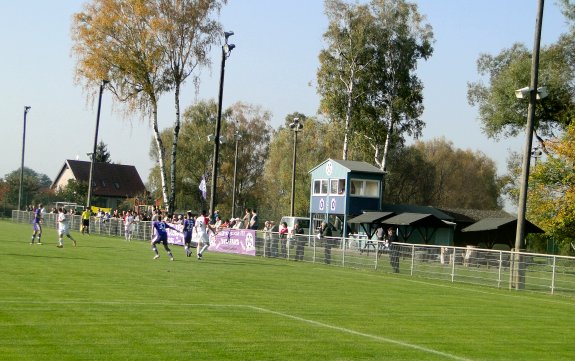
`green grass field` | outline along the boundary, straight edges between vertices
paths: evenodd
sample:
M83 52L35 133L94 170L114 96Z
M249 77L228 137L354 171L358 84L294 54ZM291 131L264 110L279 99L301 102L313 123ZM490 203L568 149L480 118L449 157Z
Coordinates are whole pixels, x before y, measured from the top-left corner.
M63 249L56 248L56 230L45 228L42 246L29 245L31 226L0 221L0 263L2 271L0 290L0 360L572 360L575 356L574 323L575 300L559 296L541 295L419 279L397 275L276 259L207 253L202 261L184 257L183 248L173 246L176 260L172 263L162 250L160 259L155 261L148 243L72 233L79 243L75 249L68 240Z

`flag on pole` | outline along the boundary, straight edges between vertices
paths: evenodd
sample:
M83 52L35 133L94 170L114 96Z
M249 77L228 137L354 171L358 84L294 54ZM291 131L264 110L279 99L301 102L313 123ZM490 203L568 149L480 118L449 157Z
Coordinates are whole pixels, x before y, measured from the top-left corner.
M207 194L206 195L207 190L205 178L205 176L202 176L202 179L199 186L199 190L202 192L202 196L204 200L206 200Z

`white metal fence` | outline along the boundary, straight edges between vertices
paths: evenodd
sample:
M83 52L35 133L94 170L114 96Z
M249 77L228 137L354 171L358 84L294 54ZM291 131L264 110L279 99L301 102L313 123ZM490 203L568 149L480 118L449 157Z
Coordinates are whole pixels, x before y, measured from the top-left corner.
M373 270L377 272L394 272L393 262L400 274L444 281L466 283L499 288L513 288L514 284L512 271L514 259L519 255L525 274L522 290L575 297L575 257L470 248L399 243L391 250L385 247L382 242L351 238L329 238L319 239L314 236L300 236L295 239L281 238L277 233L258 231L256 242L256 256L282 258L287 260L329 264L342 267ZM90 233L110 236L125 237L122 219L111 219L105 222L93 217L90 223ZM150 240L152 236L151 222L138 222L133 235L132 239ZM32 212L12 211L12 221L30 224L33 216ZM45 214L44 219L44 227L56 227L57 214ZM81 223L80 215L70 217L71 230L79 230Z

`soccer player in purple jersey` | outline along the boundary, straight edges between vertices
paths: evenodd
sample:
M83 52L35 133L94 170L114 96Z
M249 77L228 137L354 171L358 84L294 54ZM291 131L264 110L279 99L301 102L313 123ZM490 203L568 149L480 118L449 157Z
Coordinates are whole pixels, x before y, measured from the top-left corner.
M162 243L169 256L171 261L174 261L173 255L168 245L167 239L168 235L167 233L167 229L172 229L179 232L177 229L169 225L169 224L162 220L162 215L160 214L157 221L153 221L152 224L155 230L155 238L151 241L152 249L155 253L154 260L159 258L158 250L156 246L158 243Z
M37 242L38 245L42 245L41 241L42 229L41 222L42 224L43 218L42 213L43 205L39 203L37 207L34 211L34 217L32 222L33 224L33 232L30 244L33 245L36 235L38 239Z
M191 248L191 243L194 225L195 225L195 221L193 215L191 211L188 211L185 220L184 218L183 228L184 240L184 244L186 255L186 257L190 257L192 253Z

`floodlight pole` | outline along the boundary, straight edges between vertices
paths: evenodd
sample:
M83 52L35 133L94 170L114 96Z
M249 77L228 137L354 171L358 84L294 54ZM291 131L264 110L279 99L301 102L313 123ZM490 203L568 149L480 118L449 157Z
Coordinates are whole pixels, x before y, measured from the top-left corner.
M99 98L97 112L95 131L94 137L93 150L91 157L89 177L88 190L86 206L89 210L91 205L92 187L94 166L97 148L99 125L101 109L102 97L105 85L110 82L106 80L102 80L101 85L100 83Z
M296 116L293 121L293 122L289 124L290 129L294 132L293 154L292 165L292 171L291 194L291 202L290 215L292 218L295 214L295 182L296 170L297 148L297 135L299 131L303 128L303 125Z
M232 203L232 208L231 212L232 218L235 218L236 195L236 185L237 173L238 151L238 143L240 138L241 140L241 135L238 130L236 130L235 135L235 148L234 169L233 182Z
M234 34L232 30L229 32L224 32L225 38L225 43L222 47L222 54L221 67L218 102L218 110L214 141L214 151L212 169L212 175L210 203L210 218L215 211L216 201L216 191L218 172L218 164L221 126L222 106L223 97L224 77L226 59L231 55L231 50L236 46L232 44L228 44L228 38Z
M512 287L516 289L523 289L525 286L525 267L520 253L525 247L526 208L527 202L528 184L530 163L533 135L534 128L535 108L535 104L537 96L538 82L538 72L542 24L544 4L544 0L539 0L537 13L533 48L529 97L529 102L525 135L525 142L523 148L523 156L521 180L517 214L517 226L516 233Z
M21 162L20 174L19 185L18 210L21 210L21 203L23 192L23 183L24 165L25 147L26 127L27 119L27 115L28 111L32 108L29 106L25 106L24 109L23 135L22 147Z

